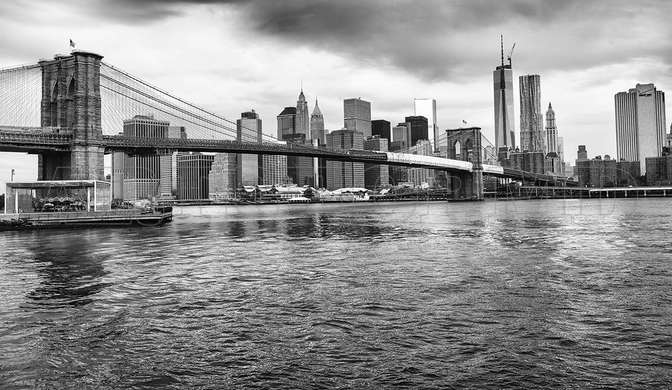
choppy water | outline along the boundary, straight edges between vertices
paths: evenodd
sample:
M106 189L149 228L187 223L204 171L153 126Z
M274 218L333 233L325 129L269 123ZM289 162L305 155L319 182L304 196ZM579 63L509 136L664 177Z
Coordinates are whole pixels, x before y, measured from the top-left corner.
M467 387L672 388L672 201L623 199L456 203L409 203L264 206L260 207L182 208L172 224L157 228L128 228L0 233L0 388L142 388L146 387L255 388L462 388Z

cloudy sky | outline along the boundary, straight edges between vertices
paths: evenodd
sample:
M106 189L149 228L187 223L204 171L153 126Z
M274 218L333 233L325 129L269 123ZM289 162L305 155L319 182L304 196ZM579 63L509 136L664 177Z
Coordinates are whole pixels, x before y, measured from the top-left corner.
M524 74L541 74L542 110L552 101L555 110L559 134L565 138L565 154L573 161L577 145L586 143L590 155L615 154L614 93L651 81L661 90L672 94L672 2L665 0L545 0L461 0L335 0L115 0L3 0L0 4L0 67L31 62L69 51L68 40L76 41L77 47L105 55L105 61L196 104L235 120L241 112L253 108L261 115L267 133L276 133L275 117L284 106L295 105L301 82L312 109L317 96L329 130L343 127L343 98L361 97L372 102L372 117L386 119L394 124L413 114L413 98L427 97L437 98L439 128L458 127L463 120L483 128L485 136L494 141L492 71L499 62L499 35L504 34L506 51L516 42L513 58L516 126L520 125L517 77ZM0 180L5 180L14 167L20 180L35 180L36 158L15 154L0 154ZM668 103L667 114L669 130L672 103Z

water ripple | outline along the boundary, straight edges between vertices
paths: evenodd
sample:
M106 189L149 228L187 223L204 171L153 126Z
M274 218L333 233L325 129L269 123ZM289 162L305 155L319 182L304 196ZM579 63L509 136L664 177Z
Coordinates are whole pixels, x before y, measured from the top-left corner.
M4 232L0 264L0 387L5 388L384 388L672 388L672 280L671 209L666 199L475 203L421 203L199 208L180 208L173 224L151 229L128 228L68 231Z

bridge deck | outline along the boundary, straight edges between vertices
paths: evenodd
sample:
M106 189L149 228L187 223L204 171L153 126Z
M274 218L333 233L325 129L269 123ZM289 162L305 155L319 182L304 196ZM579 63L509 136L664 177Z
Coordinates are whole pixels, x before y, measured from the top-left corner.
M152 138L140 138L117 135L115 136L103 136L100 145L107 152L121 151L131 154L148 154L178 151L251 154L299 156L322 158L329 160L402 166L444 170L459 173L471 172L475 170L471 162L428 156L400 153L358 150L350 150L346 152L336 152L321 148L288 143L258 143L227 140ZM70 149L74 141L72 134L57 128L10 127L3 125L0 129L0 151L14 151L36 153L47 151L66 151ZM483 174L501 177L550 183L560 182L570 184L566 178L538 174L492 165L483 164L480 168Z

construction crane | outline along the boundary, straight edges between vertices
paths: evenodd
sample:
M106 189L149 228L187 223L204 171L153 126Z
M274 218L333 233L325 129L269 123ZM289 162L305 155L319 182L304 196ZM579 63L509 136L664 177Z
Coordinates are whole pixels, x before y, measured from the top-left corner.
M512 47L509 52L508 56L507 57L510 68L511 66L512 55L516 44L515 41Z

